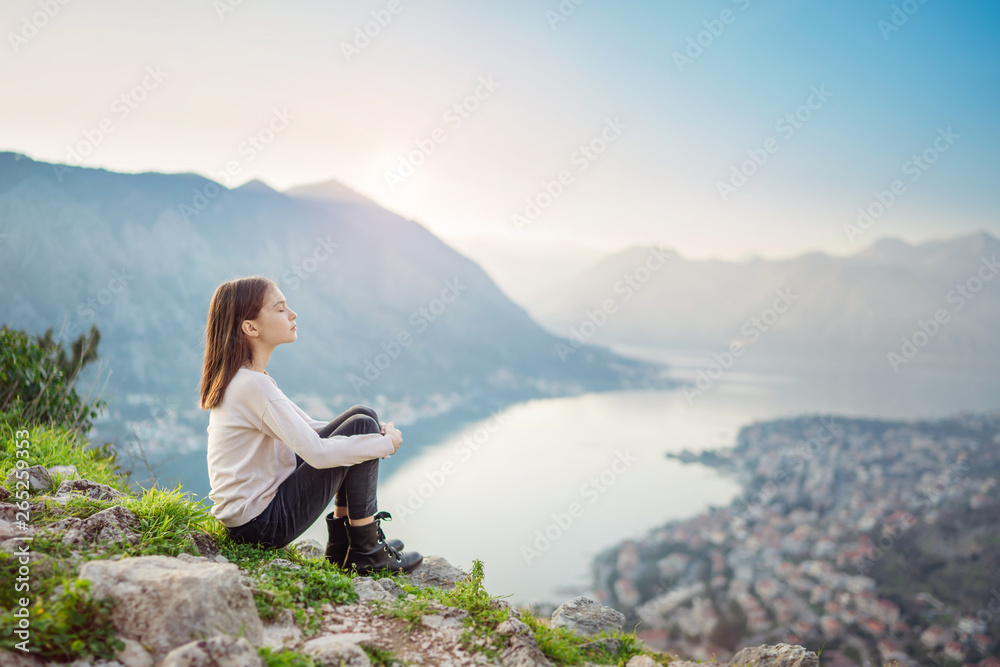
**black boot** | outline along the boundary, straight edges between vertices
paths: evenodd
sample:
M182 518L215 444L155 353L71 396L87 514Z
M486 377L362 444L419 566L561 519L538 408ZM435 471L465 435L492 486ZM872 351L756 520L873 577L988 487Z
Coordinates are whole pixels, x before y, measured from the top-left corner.
M326 516L326 521L328 528L328 541L325 556L329 562L343 568L350 544L347 528L348 522L348 517L335 517L333 511ZM404 548L404 543L397 539L388 541L389 545L400 551Z
M386 540L380 526L381 519L391 519L389 512L380 512L375 515L373 523L361 526L347 525L347 530L350 541L349 551L344 565L345 569L356 568L359 573L366 574L376 570L386 568L394 572L407 572L418 566L422 561L422 556L416 552L402 552L396 549L391 542Z

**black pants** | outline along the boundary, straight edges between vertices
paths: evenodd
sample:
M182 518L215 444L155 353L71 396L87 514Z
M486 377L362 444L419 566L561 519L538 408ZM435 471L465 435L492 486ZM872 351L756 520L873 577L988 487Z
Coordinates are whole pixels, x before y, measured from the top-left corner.
M297 468L279 487L275 496L262 513L247 523L227 530L235 541L275 547L284 547L305 532L324 512L334 497L336 507L347 507L349 518L358 519L374 515L377 511L376 493L379 457L355 465L329 468L314 468L296 455ZM353 406L320 430L319 436L367 434L380 432L380 425L375 411L365 406Z

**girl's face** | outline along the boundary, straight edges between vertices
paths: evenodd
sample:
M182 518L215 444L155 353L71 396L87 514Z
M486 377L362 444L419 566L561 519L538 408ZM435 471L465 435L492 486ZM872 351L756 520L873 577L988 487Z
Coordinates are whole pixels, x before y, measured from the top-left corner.
M276 287L271 287L265 297L263 306L255 319L249 320L257 334L257 340L261 343L272 346L284 343L294 342L297 338L297 328L294 321L298 315L289 308L281 291Z

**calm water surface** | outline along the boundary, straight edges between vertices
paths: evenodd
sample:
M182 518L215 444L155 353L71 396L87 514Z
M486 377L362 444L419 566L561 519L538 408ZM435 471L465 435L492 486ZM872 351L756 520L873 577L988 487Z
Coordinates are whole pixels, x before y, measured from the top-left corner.
M560 602L589 588L591 560L599 551L626 538L639 536L671 519L690 517L710 507L727 505L739 490L734 482L701 465L687 465L665 458L664 453L731 446L740 427L755 421L811 413L898 418L938 417L963 410L987 410L1000 408L1000 382L996 379L971 379L939 373L888 373L877 370L834 368L823 371L779 373L751 372L733 367L700 396L686 397L683 391L614 392L517 404L430 446L386 474L380 485L380 508L392 512L394 520L383 525L389 537L397 537L424 554L437 554L468 570L475 558L485 561L488 590L495 595L511 594L511 602ZM710 360L707 355L681 355L665 351L630 349L621 352L671 363L678 378L694 379ZM326 543L326 524L321 520L304 535Z

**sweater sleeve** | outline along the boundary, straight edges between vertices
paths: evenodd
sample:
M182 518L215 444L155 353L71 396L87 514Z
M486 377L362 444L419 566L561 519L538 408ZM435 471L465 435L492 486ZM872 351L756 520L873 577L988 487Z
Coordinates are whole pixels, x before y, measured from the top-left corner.
M318 432L330 422L319 421L312 418L293 402L292 401L292 406L295 411L314 431Z
M323 438L298 414L292 401L285 398L268 401L261 418L263 432L287 445L307 463L315 468L325 468L354 465L371 459L384 457L394 453L391 437L382 434L339 435Z

